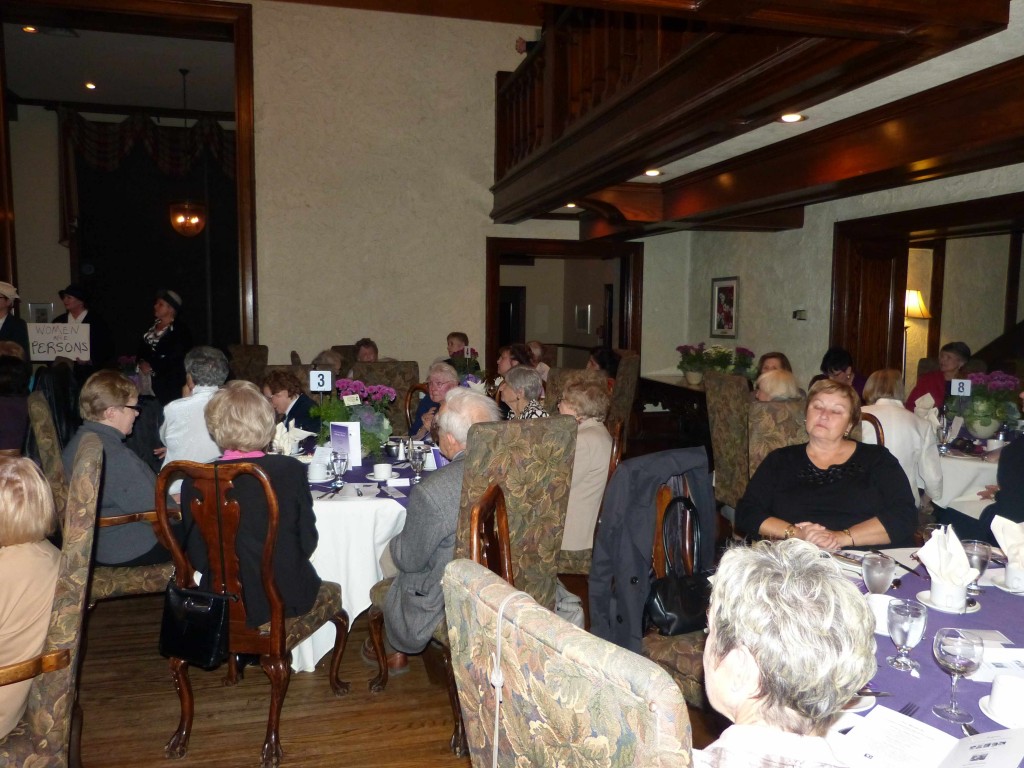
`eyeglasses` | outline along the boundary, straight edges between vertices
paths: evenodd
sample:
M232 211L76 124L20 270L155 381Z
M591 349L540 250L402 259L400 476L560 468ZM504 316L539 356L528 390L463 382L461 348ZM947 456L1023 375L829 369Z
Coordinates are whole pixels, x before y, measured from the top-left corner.
M141 407L137 405L132 405L125 404L123 405L117 406L121 408L126 408L134 410L136 414L141 414Z

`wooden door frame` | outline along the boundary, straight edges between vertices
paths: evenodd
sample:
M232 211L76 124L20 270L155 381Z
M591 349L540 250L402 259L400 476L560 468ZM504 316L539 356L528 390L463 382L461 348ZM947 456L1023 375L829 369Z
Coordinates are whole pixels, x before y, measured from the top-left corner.
M488 237L486 249L485 346L483 359L490 361L496 357L498 346L497 312L500 283L500 268L504 260L520 260L524 258L575 260L621 258L620 279L620 303L619 338L621 347L640 352L642 328L643 257L644 245L638 242L574 241L568 240Z
M860 311L850 310L851 296L845 293L839 279L858 245L871 242L902 246L905 253L912 246L930 247L940 258L940 270L933 270L931 312L934 317L928 343L929 354L937 354L939 327L941 323L942 284L946 240L953 239L1008 234L1012 235L1024 229L1024 192L1002 195L838 222L834 226L832 301L830 324L830 345L839 343L851 333L855 333L860 320ZM894 350L903 350L901 313L890 322L889 358ZM891 306L903 308L902 293L906 288L905 281L902 286L894 285L890 288L898 294L889 296ZM887 365L898 368L901 361L889 359Z
M236 157L236 171L240 322L241 338L244 343L257 343L259 338L257 296L255 202L254 86L251 6L225 2L204 2L200 0L5 0L0 13L0 21L36 20L49 22L57 26L77 26L127 33L142 33L173 37L230 40L234 46L234 70ZM10 164L10 137L4 100L0 99L0 274L4 279L16 277L16 258L14 232L13 188ZM6 72L0 71L0 86L5 84ZM6 61L0 57L0 70L6 69Z

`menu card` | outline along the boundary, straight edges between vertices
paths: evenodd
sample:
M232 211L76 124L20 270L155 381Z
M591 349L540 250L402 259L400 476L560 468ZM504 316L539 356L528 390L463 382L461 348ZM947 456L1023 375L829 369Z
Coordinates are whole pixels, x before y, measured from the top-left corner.
M361 443L360 426L359 422L330 422L331 449L335 452L347 454L349 459L348 468L362 467Z

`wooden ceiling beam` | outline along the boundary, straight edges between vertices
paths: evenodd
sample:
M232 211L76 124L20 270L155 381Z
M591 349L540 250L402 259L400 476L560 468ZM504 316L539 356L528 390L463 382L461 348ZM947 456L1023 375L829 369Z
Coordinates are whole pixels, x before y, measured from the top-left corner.
M543 3L532 0L330 0L283 0L289 2L375 11L472 20L533 26L541 26L543 19Z

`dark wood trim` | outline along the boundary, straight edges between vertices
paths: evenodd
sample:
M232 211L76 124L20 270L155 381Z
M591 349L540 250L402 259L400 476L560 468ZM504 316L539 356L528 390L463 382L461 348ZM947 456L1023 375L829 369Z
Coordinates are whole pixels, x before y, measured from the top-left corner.
M1010 333L1017 325L1020 279L1022 259L1022 244L1024 240L1021 230L1017 229L1010 233L1006 288L1004 322L1004 333Z
M604 259L621 258L620 287L620 315L619 338L622 346L640 352L642 332L643 243L583 242L566 240L487 237L485 279L486 288L485 309L485 341L484 358L488 363L484 368L491 368L498 349L497 309L499 304L500 267L505 259L528 257L535 259Z
M932 254L932 274L930 290L930 310L932 317L929 323L927 342L927 353L929 357L937 359L940 349L941 331L943 307L946 253L946 240L942 239L931 244Z
M282 0L288 2L354 9L463 19L533 26L541 26L543 3L533 1L527 2L510 2L506 0ZM509 45L514 42L510 36Z
M244 343L258 343L255 218L254 85L253 74L251 5L197 0L6 0L0 8L0 20L41 23L128 33L233 41L235 54L236 182L237 186L239 263L241 300L240 337ZM0 189L0 212L4 213L0 265L14 265L14 251L9 172L8 168L6 190ZM4 118L0 127L0 155L10 153L9 136Z
M0 279L17 285L17 265L15 245L13 194L13 186L10 153L10 137L8 113L9 105L7 98L0 98L0 250ZM0 96L6 93L6 71L3 65L5 59L3 35L0 35Z
M97 104L93 103L24 98L14 95L13 100L17 105L34 106L52 110L64 108L79 112L122 115L144 114L148 116L164 118L191 118L207 117L215 120L232 122L236 119L234 113L221 111L188 110L187 112L179 108L167 108L135 105Z

